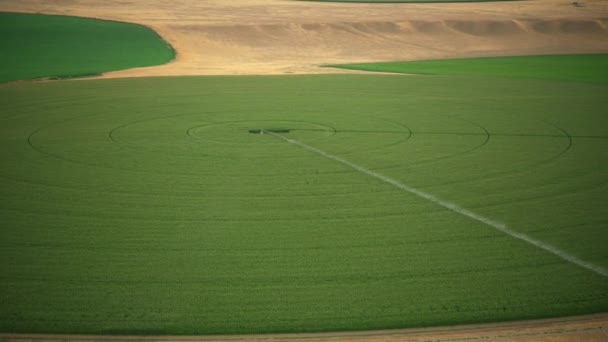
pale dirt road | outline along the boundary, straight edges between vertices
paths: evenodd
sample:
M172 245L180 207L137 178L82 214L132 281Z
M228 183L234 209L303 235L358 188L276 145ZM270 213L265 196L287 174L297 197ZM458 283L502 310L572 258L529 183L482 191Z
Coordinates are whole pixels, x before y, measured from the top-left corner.
M608 52L608 0L582 0L583 7L573 6L572 1L554 0L539 0L515 2L455 4L352 4L312 3L280 0L0 0L0 11L10 11L73 15L139 23L154 28L179 52L175 60L165 65L107 73L104 77L123 77L181 75L327 73L348 71L318 67L324 64L395 60L405 60L525 54ZM433 328L340 333L218 336L104 336L0 334L0 341L31 341L44 342L67 341L236 341L460 341L608 341L608 314L593 315L546 320Z
M162 66L141 68L109 73L108 77L179 75L324 73L345 71L318 67L324 64L372 61L405 60L525 54L608 52L608 0L579 0L582 6L574 6L571 0L540 0L488 3L432 4L359 4L306 2L283 0L0 0L0 11L38 12L84 16L140 23L153 28L175 47L178 52L177 60Z

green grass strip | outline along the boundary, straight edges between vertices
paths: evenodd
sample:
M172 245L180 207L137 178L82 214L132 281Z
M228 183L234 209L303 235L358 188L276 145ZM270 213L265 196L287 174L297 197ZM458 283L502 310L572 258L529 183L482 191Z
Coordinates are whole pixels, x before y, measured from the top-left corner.
M146 27L135 24L76 17L1 12L0 17L0 63L3 67L0 71L0 82L32 79L44 77L62 78L85 77L109 71L162 64L174 58L176 52L158 34Z
M389 72L415 74L442 75L456 75L483 76L553 80L589 82L603 84L608 83L608 54L590 54L586 55L554 55L532 56L502 57L463 59L435 60L406 62L363 63L359 64L331 65L331 67L380 72Z

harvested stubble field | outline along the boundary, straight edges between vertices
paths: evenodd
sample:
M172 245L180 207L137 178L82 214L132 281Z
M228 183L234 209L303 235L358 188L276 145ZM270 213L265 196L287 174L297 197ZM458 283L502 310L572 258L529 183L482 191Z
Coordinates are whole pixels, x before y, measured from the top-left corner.
M219 74L271 74L340 72L318 66L328 64L466 57L563 53L587 53L608 52L608 6L604 0L587 0L582 7L575 7L567 0L545 0L481 3L453 3L383 4L308 2L285 0L205 0L183 0L176 2L157 0L116 0L98 1L76 0L13 0L0 2L0 10L9 11L74 15L138 23L149 26L161 34L178 52L177 59L169 64L152 68L132 69L106 75L106 77Z
M532 77L489 72L485 60L461 61L460 72L452 75L441 64L430 65L435 76L343 75L181 77L8 84L0 85L2 116L2 231L2 304L0 330L10 332L133 334L200 334L361 330L511 320L607 312L606 202L606 79L571 69L565 79L554 72L576 63L602 69L607 56L563 56L561 63L546 63ZM238 58L256 58L257 48L247 50L237 41L247 21L290 20L301 2L247 1L244 9L273 12L265 18L212 1L171 7L166 19L150 19L151 4L128 2L112 8L112 2L86 7L79 1L61 2L56 6L44 1L4 2L0 6L79 14L98 9L97 17L119 20L132 4L142 8L141 18L170 27L167 40L192 47L168 65L113 74L132 75L215 72L274 73L332 70L315 68L312 57L285 69L280 57L238 65ZM349 334L236 336L231 339L506 339L605 339L606 315L602 314L560 321L502 326ZM534 17L544 5L548 19L528 19L535 22L558 21L560 29L544 32L561 51L603 49L597 34L606 28L602 18L590 19L588 12L559 17L567 9L544 0L525 4ZM230 46L235 60L214 64L213 53L229 53L211 49L208 66L196 58L206 58L195 39ZM337 17L353 15L348 4L311 4L299 15L311 21L320 5ZM112 339L106 336L3 335L5 340ZM176 12L185 13L188 5L197 22L187 36L171 36L187 23L168 18ZM425 7L377 7L357 4L377 15L393 16L395 9L421 11ZM481 11L478 3L439 12L439 18ZM343 52L345 58L326 58L325 63L370 61L370 55ZM393 72L425 72L424 65L369 66ZM208 29L219 22L237 28L215 39ZM284 36L266 45L270 57L285 47ZM346 36L334 37L325 27L320 35L335 43ZM570 34L582 38L576 42L557 42ZM256 29L254 37L276 35ZM527 53L546 53L529 45ZM359 39L378 36L371 31Z

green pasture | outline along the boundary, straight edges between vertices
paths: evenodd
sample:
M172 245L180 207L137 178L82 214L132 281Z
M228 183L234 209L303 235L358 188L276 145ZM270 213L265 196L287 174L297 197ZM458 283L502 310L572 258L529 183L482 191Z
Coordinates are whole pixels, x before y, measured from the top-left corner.
M174 57L174 50L153 31L143 26L133 24L76 17L0 12L0 66L0 82L48 77L64 78L90 76L103 72L166 63Z
M488 76L439 75L349 75L152 78L0 84L0 223L0 303L0 332L180 334L291 332L396 328L511 320L604 312L608 311L608 278L370 176L259 130L268 129L468 209L599 267L608 268L608 115L608 86L603 82L570 81Z
M382 72L390 72L410 74L445 75L457 75L469 77L475 76L517 78L531 78L549 80L556 80L599 83L608 84L608 54L583 54L581 55L549 55L502 57L415 61L347 64L329 66L348 69Z

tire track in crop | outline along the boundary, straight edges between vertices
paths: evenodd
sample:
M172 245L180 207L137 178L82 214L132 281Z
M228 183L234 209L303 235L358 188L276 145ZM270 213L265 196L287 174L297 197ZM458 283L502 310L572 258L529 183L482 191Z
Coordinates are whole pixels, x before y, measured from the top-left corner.
M605 221L601 220L599 221L583 222L575 224L564 225L560 226L555 226L543 228L537 228L531 229L528 231L532 233L552 231L550 232L552 232L569 229L576 228L591 226L608 226L608 221Z
M386 144L382 145L372 148L365 148L349 151L342 153L345 155L349 155L355 153L368 152L372 152L380 150L408 142L413 136L413 132L407 125L384 119L379 119L380 121L384 121L401 127L404 131L381 131L359 130L340 129L336 130L336 134L343 133L363 133L361 134L370 133L374 134L378 133L395 134L403 135L403 137L391 143Z
M89 115L84 115L67 119L63 121L51 123L32 132L28 138L28 144L38 152L63 161L77 164L93 168L101 168L112 169L121 171L140 172L155 174L163 173L162 171L156 170L152 171L139 168L127 167L121 167L115 164L109 166L98 163L92 163L62 155L48 151L42 146L35 144L33 140L38 133L46 128L74 120L78 120L89 117ZM142 146L119 140L115 135L117 131L129 125L156 119L194 115L200 114L179 114L177 115L161 116L154 118L149 118L137 120L112 128L108 134L109 139L115 143L137 150L142 148ZM395 122L390 123L399 125L405 130L402 132L398 132L404 134L403 138L391 143L366 150L371 152L380 149L396 145L407 141L413 137L413 131L406 126ZM153 151L155 153L163 153L163 148L144 146L143 148ZM163 174L178 174L188 176L194 174L182 172L166 172ZM169 149L164 152L168 155L174 155L175 151ZM472 151L469 151L463 152L463 155ZM188 155L184 153L182 154L185 158ZM348 131L339 131L343 133ZM446 159L450 156L444 156ZM100 115L94 114L90 116ZM483 143L487 143L487 139ZM218 112L211 112L218 114Z
M183 191L178 193L156 192L130 192L122 190L118 190L106 191L98 189L92 189L86 186L80 187L75 187L74 184L60 186L56 184L36 182L29 180L16 178L4 175L0 175L0 179L4 179L11 182L20 183L52 189L80 192L89 192L93 194L107 194L131 196L138 195L143 195L151 197L171 197L183 199L192 198L201 198L200 192L195 190L187 192ZM295 195L291 193L278 195L276 194L269 195L259 194L246 196L222 193L217 193L211 194L207 192L204 194L204 198L214 199L227 198L246 198L250 199L271 198L300 198L324 196L346 197L347 195L329 191L325 193L303 193ZM357 191L351 191L348 195L361 195L370 193L366 190L361 190ZM390 190L376 192L379 193L390 193Z
M183 215L191 213L195 213L202 216L179 217L165 217L153 216L143 213L136 215L127 210L121 213L118 208L114 210L111 220L116 221L127 221L131 219L136 219L142 222L194 223L233 222L245 223L258 222L271 222L288 223L295 220L299 221L304 220L311 222L325 223L330 222L361 222L367 220L371 222L386 219L407 217L411 219L420 216L424 216L445 213L440 209L432 209L427 208L423 211L404 211L400 205L397 205L388 212L389 208L382 207L382 215L377 210L371 214L361 214L355 215L348 213L337 214L330 211L319 216L320 208L316 207L312 209L304 210L299 210L300 216L287 215L284 217L258 217L254 216L244 217L235 217L229 211L222 216L210 217L196 208L189 211L184 211ZM60 217L64 215L69 215L74 218L89 219L97 219L106 217L104 213L82 213L77 210L71 212L64 208L61 211L53 210L44 211L37 208L37 214L41 216L54 217L52 216ZM31 212L30 209L24 209L7 207L5 210L17 213L27 214ZM361 209L370 209L366 206ZM46 202L40 201L43 205ZM207 199L203 197L199 199Z
M499 178L528 172L532 172L536 169L548 164L558 159L570 151L573 145L573 138L566 130L548 122L543 122L554 127L564 134L560 136L568 140L568 142L562 150L548 158L541 160L522 169L515 169L496 172L483 176L473 178L444 182L440 185L450 185L461 184L471 182L486 181ZM534 137L538 137L538 135L529 135L515 134L514 137L529 136ZM511 137L514 135L501 135L504 136ZM552 134L550 137L554 137Z
M449 277L459 275L466 275L471 276L475 275L490 274L499 271L514 271L512 270L528 271L557 268L561 265L559 262L545 262L543 263L529 263L504 266L488 266L437 272L430 271L426 272L403 272L385 273L381 275L374 274L366 275L347 275L337 274L330 276L318 277L317 283L321 284L335 280L339 275L339 279L348 283L365 283L382 282L387 280L396 281L406 281L409 279L431 279L441 277ZM211 277L207 278L166 280L150 279L111 279L101 278L93 279L89 278L85 279L71 277L63 278L31 277L14 277L15 280L38 283L55 283L80 284L80 283L125 285L146 283L155 284L204 284L243 283L247 280L251 281L251 277L244 277L238 276L224 276L221 280L217 280ZM300 283L305 282L309 278L303 275L301 276L283 276L274 278L266 276L259 276L259 278L270 283L281 283L286 281ZM585 295L591 300L607 298L608 294L602 293ZM246 251L238 249L226 249L225 251L233 252ZM289 249L285 251L298 251L298 249ZM261 251L271 251L269 250L258 250Z
M533 172L534 169L541 167L558 159L568 152L573 147L573 138L580 137L570 135L567 131L560 127L548 122L542 122L559 130L562 134L535 134L513 133L492 133L486 128L471 121L466 121L482 129L485 133L453 132L423 132L414 131L413 135L444 135L467 136L485 136L484 142L468 150L448 155L412 163L376 168L371 168L374 170L388 170L402 168L406 170L410 170L415 167L442 161L469 154L479 150L488 144L492 136L499 137L510 137L514 138L521 137L537 137L541 138L545 137L550 138L562 137L567 139L568 143L561 151L550 157L529 165L524 169L516 169L506 170L479 177L450 181L436 178L434 179L442 185L452 185L477 181L496 179L506 175L510 175L527 172ZM598 136L593 136L593 138L600 139L608 139L608 137ZM586 136L580 136L582 139Z
M479 135L485 138L482 143L468 150L422 162L412 164L418 165L455 157L459 155L470 153L485 146L490 140L492 134L484 127L468 120L457 118L481 129L483 133L438 132L439 134L470 135ZM73 120L77 120L93 115L84 115L49 124L39 128L30 134L28 138L28 143L35 149L41 152L58 159L83 165L95 168L105 167L95 164L86 163L68 158L45 151L43 151L32 143L32 137L40 131L47 127ZM153 120L186 116L198 115L200 114L178 114L180 115L161 116L131 121L110 130L108 134L109 139L120 144L114 136L114 132L124 127L142 122ZM433 132L414 132L405 125L394 123L408 130L407 133L398 131L394 133L404 133L405 137L401 142L406 141L415 134L436 134ZM567 148L558 155L551 159L555 159L566 152L572 145L572 138L565 130L560 129L564 134L569 137L569 144ZM342 132L355 132L359 133L372 132L376 133L380 131L351 131L339 130L332 127L333 132L339 133ZM144 171L136 169L111 167L113 169L135 171ZM386 215L386 217L392 216L396 217L404 215L407 213L401 213L393 215ZM285 198L298 198L303 196L285 196ZM363 215L351 218L354 219L364 219ZM511 136L528 136L530 135L512 134ZM189 196L192 198L202 198L199 196ZM334 220L346 219L337 217ZM157 171L149 171L152 173L160 173ZM192 175L188 173L181 173L184 175ZM242 196L236 196L233 198L242 198ZM382 131L392 133L394 131ZM182 197L180 194L176 197ZM246 219L247 222L252 219ZM555 135L547 135L552 137ZM217 114L220 112L213 112Z
M148 170L140 168L132 168L120 167L114 164L108 165L87 162L82 160L68 157L48 151L41 145L34 142L37 135L51 127L60 126L65 123L83 119L100 115L98 112L94 114L84 115L70 118L63 120L50 123L35 129L28 135L27 142L30 147L39 153L59 160L91 168L102 168L122 171L139 172L155 174L159 174L191 176L199 173L173 172L161 172L157 170ZM196 116L214 114L220 114L223 112L209 112L202 114L198 113L192 114L165 115L152 118L148 118L131 121L115 127L109 130L107 134L109 140L120 146L124 146L137 152L143 149L148 149L156 153L173 156L175 155L176 149L167 149L153 148L130 143L117 138L116 134L119 130L132 125L145 122L170 118L189 116ZM180 143L186 143L192 146L198 146L188 139L183 139ZM202 156L214 156L212 155L203 155L199 154L191 158L196 159ZM182 153L180 157L188 157L192 153ZM226 155L215 155L226 159ZM330 132L336 130L330 127ZM224 122L217 122L214 124L221 124ZM95 154L95 151L90 152ZM245 113L249 111L242 111Z
M411 131L410 129L411 136L416 136L430 134L445 135L443 134L452 135L477 136L483 137L483 140L479 143L468 149L438 157L424 160L417 162L370 168L372 170L376 170L381 171L401 168L410 169L415 166L425 165L458 157L470 154L486 146L490 141L492 135L487 128L472 121L465 119L449 115L443 115L446 117L456 119L467 123L476 127L482 131L481 133L451 132L445 132L429 133L422 131ZM435 178L435 176L431 174L427 174L428 177ZM435 179L440 183L441 179Z
M447 115L446 116L451 118L455 118L459 120L470 124L478 128L484 132L479 135L484 137L484 140L480 143L467 150L444 156L424 161L416 162L418 163L407 164L408 167L422 165L432 163L449 159L459 157L473 153L485 147L490 141L492 135L489 130L485 127L474 122L473 121L458 117ZM420 135L425 134L424 132L417 132L416 134Z
M481 129L483 133L436 132L414 132L405 125L391 122L404 128L405 131L395 131L395 133L403 133L405 137L401 140L393 144L397 144L409 140L413 135L434 134L473 135L485 136L485 138L481 143L468 150L449 155L444 156L407 165L405 167L417 166L455 157L473 152L483 147L489 142L492 135L486 128L472 121L460 118L455 118L464 121ZM44 129L54 125L58 125L69 121L92 117L98 114L79 116L48 124L39 128L32 132L28 138L28 144L33 148L39 152L67 162L71 162L94 168L107 167L102 165L88 163L52 153L45 150L38 146L34 146L32 139L35 135ZM110 130L108 134L109 139L116 143L125 144L125 142L118 141L114 135L116 131L127 126L143 122L160 119L171 118L186 116L200 115L202 114L180 114L176 115L166 115L132 121L125 123ZM554 127L562 132L564 136L568 137L569 144L563 151L541 163L537 163L537 166L550 162L564 154L572 147L572 136L565 130L557 126L553 125ZM372 133L377 133L381 132L394 133L392 131L385 131L339 130L330 126L334 134L343 132ZM495 134L498 136L508 136L517 137L521 136L550 137L554 137L557 135L547 134L514 134ZM112 165L111 169L124 170L140 172L162 173L158 171L150 171L132 168L120 168ZM501 173L497 173L485 178L475 178L475 180L490 179L512 173L510 170ZM468 181L466 180L455 181L451 183L437 181L443 185L454 184ZM137 146L132 146L126 142L127 146L131 148L137 149ZM284 196L290 198L301 197L303 196ZM180 173L183 175L192 175L189 173ZM379 147L377 149L392 145L392 144ZM210 112L216 114L222 114L219 112ZM201 198L198 196L191 196L194 198ZM242 198L239 195L234 197ZM447 114L446 117L452 117ZM595 138L604 138L595 136Z
M574 194L570 192L561 192L545 195L541 195L531 196L521 199L512 199L507 201L503 200L499 202L491 203L485 203L482 205L476 206L475 209L482 209L495 208L508 205L517 204L515 203L522 205L541 200L545 200L562 198L567 198L573 196ZM607 185L608 185L608 181L603 181L598 183L588 185L584 187L578 185L576 193L582 193L586 191L594 190L598 190Z
M24 248L49 249L60 248L64 250L103 251L115 251L136 252L145 251L190 252L210 252L233 251L294 251L298 250L303 251L338 250L353 248L358 249L398 248L416 245L429 245L449 243L461 241L473 241L486 242L490 240L501 239L505 238L494 234L470 236L466 235L448 238L438 238L412 239L386 242L379 246L377 242L365 244L347 245L341 245L329 244L321 246L304 246L251 248L249 247L211 248L207 247L201 248L171 247L171 248L136 246L138 247L118 247L114 245L84 244L75 245L63 243L35 243L29 242L5 244L0 243L0 248L10 248L15 249ZM371 216L368 220L374 220Z
M155 153L162 152L172 155L176 152L170 148L165 149L138 145L130 143L117 137L117 132L127 127L141 123L173 117L193 116L201 114L184 114L182 115L174 115L131 121L116 127L111 130L108 135L110 140L119 144L126 144L127 146L136 150L143 149L147 149ZM410 128L405 125L387 120L378 119L402 128L404 130L396 131L383 131L385 132L403 135L403 137L390 143L367 149L364 151L373 151L399 144L404 143L412 137L412 132ZM354 131L338 129L330 124L322 122L304 121L299 121L291 119L290 121L296 123L307 123L329 128L325 130L317 129L308 129L296 128L292 131L328 132L330 136L348 132L356 132ZM204 125L191 127L186 130L187 135L196 139L206 139L194 134L193 130L199 127L214 125L221 125L233 123L249 122L249 120L229 121L211 122ZM286 121L285 119L275 120L255 120L253 121L266 122ZM296 159L301 157L285 155L280 158L287 159ZM237 142L229 142L217 141L220 143L239 145L243 143ZM215 155L221 157L227 157L221 154ZM257 159L257 155L250 158Z

